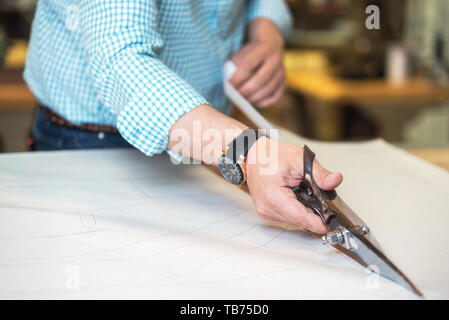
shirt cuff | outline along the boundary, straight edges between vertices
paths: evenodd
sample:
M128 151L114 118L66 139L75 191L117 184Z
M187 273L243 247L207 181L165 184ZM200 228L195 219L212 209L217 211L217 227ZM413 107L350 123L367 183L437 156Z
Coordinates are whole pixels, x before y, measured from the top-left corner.
M284 37L287 37L291 30L293 25L293 20L289 8L283 0L250 0L249 4L248 17L248 21L258 18L262 17L267 18L273 21L277 26L281 32Z
M143 64L137 70L141 71L134 81L142 85L133 88L138 89L120 111L118 115L117 127L121 135L132 145L148 156L163 152L167 148L171 127L185 114L197 106L210 103L186 82L164 65L160 60L152 58L148 56L139 56L131 61L135 69L139 64ZM152 63L148 65L146 59L152 59Z

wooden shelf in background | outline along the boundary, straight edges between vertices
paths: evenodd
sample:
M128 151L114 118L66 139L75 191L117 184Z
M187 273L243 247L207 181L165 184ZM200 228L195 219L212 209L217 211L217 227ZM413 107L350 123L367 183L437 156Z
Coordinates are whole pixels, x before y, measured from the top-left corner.
M449 148L430 148L428 149L407 149L406 151L426 161L445 169L449 171Z
M0 109L5 108L33 108L37 103L35 98L24 81L22 77L22 70L10 69L5 70L0 70Z
M300 51L287 51L284 58L287 72L287 81L289 88L303 94L328 103L330 107L341 106L341 102L345 103L349 102L362 105L369 104L373 105L406 106L412 104L429 104L441 102L449 99L449 86L436 85L430 80L423 77L413 77L407 80L402 85L394 85L383 79L350 80L339 78L329 66L322 62L311 68L298 67L297 64L303 59L305 54ZM318 57L314 60L322 60L323 58L318 59ZM319 56L319 51L315 54Z
M400 85L393 85L385 79L371 79L349 80L338 77L334 68L330 66L323 51L292 50L285 52L284 59L287 76L287 83L291 92L299 94L306 98L306 108L313 134L316 139L330 141L337 141L343 138L344 123L343 122L342 107L350 105L360 108L378 121L384 133L395 138L397 119L393 122L388 119L382 117L385 112L385 108L401 110L395 114L400 114L408 117L424 108L449 100L449 86L436 84L424 77L412 77Z

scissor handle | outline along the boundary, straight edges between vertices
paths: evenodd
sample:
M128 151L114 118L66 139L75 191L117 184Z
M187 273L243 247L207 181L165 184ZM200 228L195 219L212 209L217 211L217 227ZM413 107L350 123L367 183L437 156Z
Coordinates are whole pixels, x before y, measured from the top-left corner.
M313 180L313 164L315 157L315 153L311 151L309 147L306 145L304 145L303 152L303 170L304 176L309 175L310 179Z
M299 186L292 189L298 200L305 206L312 209L313 212L319 216L327 227L333 214L327 206L327 202L335 199L337 195L336 190L324 190L318 187L313 177L313 164L315 157L315 155L306 144L304 147L303 160L303 174L304 178ZM324 216L325 213L331 213L327 219Z
M311 183L315 183L316 186L316 184L313 177L313 164L315 157L315 153L306 145L304 145L303 160L303 174L305 178L307 174L310 177ZM326 197L326 200L330 201L335 199L337 194L335 190L324 190L320 188L318 188L322 194Z

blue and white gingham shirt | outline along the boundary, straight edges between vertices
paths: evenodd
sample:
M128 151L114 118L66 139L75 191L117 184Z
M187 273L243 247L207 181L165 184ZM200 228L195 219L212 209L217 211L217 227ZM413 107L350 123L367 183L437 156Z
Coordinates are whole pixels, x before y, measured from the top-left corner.
M181 116L200 104L209 104L225 113L229 112L229 105L222 89L221 72L224 62L240 48L247 22L257 17L267 17L274 21L282 31L287 31L291 20L287 7L282 0L39 0L33 25L24 78L38 100L75 124L89 123L115 125L126 140L147 155L163 152L167 147L170 128Z

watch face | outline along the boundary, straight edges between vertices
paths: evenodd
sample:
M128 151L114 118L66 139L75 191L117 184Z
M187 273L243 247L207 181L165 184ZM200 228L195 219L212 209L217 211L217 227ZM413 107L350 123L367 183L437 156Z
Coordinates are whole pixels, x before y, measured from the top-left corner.
M227 158L226 156L222 156L219 160L218 162L218 166L220 171L227 181L231 183L236 185L240 185L243 182L244 178L242 170L240 166L231 159Z

